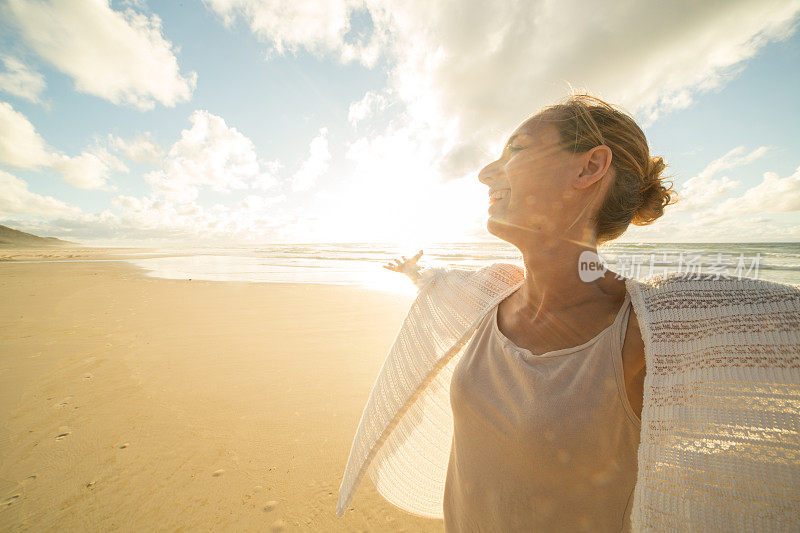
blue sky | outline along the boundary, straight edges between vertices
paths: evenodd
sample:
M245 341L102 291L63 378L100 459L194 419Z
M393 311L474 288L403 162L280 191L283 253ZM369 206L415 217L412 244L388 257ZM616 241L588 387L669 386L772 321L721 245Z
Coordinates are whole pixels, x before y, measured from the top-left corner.
M486 240L486 187L477 182L477 170L493 159L510 132L535 110L568 94L568 84L587 89L631 112L643 127L654 155L663 155L682 200L653 226L631 228L621 241L797 241L800 237L800 105L795 95L800 84L800 2L753 2L687 3L680 15L653 1L626 8L610 2L604 18L585 20L583 2L565 3L559 13L548 13L546 3L438 2L339 1L215 0L200 2L6 1L0 7L0 172L0 224L93 244L391 241L420 247L426 241Z

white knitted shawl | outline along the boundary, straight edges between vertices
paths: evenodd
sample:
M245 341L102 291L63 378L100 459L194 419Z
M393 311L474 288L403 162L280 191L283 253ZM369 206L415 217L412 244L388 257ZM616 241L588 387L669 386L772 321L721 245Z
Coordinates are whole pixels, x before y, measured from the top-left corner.
M638 281L631 278L625 281L644 341L646 364L638 470L632 513L633 530L744 531L800 531L800 287L750 278L718 278L671 273ZM442 519L444 486L453 434L449 389L453 370L483 316L524 282L524 269L513 264L496 263L476 271L437 267L425 270L417 283L420 289L383 364L362 415L339 490L338 516L347 509L366 471L380 494L397 507L419 516Z

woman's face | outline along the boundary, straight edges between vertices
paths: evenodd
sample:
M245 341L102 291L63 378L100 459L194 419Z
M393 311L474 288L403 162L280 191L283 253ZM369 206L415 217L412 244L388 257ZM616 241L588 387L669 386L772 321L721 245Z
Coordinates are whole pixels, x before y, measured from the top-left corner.
M574 238L574 222L581 212L577 205L585 196L585 191L576 189L573 185L583 166L583 158L560 147L559 133L553 125L529 120L518 128L509 139L499 159L488 165L479 173L479 180L489 187L490 195L496 191L504 191L506 197L494 201L490 196L489 219L486 227L491 233L513 244L524 244L534 237L542 243L557 238Z

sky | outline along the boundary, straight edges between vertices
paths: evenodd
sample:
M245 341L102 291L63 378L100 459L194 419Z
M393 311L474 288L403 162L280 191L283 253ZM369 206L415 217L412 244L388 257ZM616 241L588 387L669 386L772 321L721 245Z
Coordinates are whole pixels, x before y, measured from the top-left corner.
M477 180L478 170L497 158L510 133L529 116L578 90L586 90L628 111L645 131L652 155L661 155L680 200L651 226L631 227L617 242L800 242L800 1L638 2L430 0L208 0L204 1L0 0L0 225L93 245L234 245L327 242L387 242L421 248L427 242L496 241L487 231L488 188Z

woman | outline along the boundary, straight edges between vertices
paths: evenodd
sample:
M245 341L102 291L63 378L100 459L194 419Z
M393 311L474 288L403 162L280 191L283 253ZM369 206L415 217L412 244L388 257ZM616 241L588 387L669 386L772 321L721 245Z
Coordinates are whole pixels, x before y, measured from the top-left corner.
M645 365L643 344L634 313L630 312L625 282L610 271L589 283L582 280L578 267L581 255L620 235L630 222L647 223L659 217L672 196L661 183L662 159L650 157L645 137L632 119L600 101L583 96L562 107L553 107L524 122L510 137L500 158L480 171L479 180L490 188L488 231L520 249L525 267L525 282L485 318L455 370L450 391L455 424L454 441L445 489L444 518L447 531L467 531L480 526L487 530L544 531L618 531L628 519L635 478ZM504 452L486 461L493 449Z
M762 414L771 392L797 398L800 290L768 282L696 281L674 278L646 285L606 270L586 277L585 257L596 257L596 245L618 238L630 224L651 224L674 199L674 192L662 183L663 159L650 156L644 133L629 116L597 98L582 94L537 113L513 132L500 157L478 174L490 193L488 231L521 250L525 270L498 263L477 272L415 268L420 255L386 267L409 274L421 289L373 389L359 427L340 494L340 514L367 468L379 491L393 503L415 514L443 518L447 531L618 531L636 528L702 529L798 525L798 409L780 407L781 425L774 427L775 413ZM764 494L747 493L754 480L775 482ZM744 390L757 404L745 406L732 390ZM735 344L719 334L720 324L739 335ZM758 454L757 469L736 447ZM761 327L766 316L777 325L772 335ZM730 477L739 465L752 470L737 480ZM740 371L739 357L749 357L751 370ZM764 300L779 306L766 311L756 306ZM726 393L718 405L709 405L709 397ZM729 350L731 357L720 360L720 350ZM764 432L780 435L775 444ZM720 488L730 482L732 494Z

